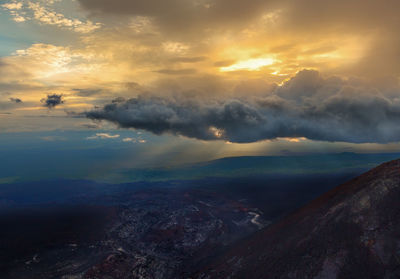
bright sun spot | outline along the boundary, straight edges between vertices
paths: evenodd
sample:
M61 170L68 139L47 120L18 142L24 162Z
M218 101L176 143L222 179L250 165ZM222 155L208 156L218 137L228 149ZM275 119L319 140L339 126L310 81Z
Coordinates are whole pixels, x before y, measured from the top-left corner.
M263 67L270 65L271 65L276 61L272 58L254 58L256 59L251 59L243 61L239 61L238 63L228 66L219 68L221 69L219 70L223 72L231 71L244 70L255 71L259 70Z
M211 133L212 134L217 138L221 138L223 136L224 132L224 130L223 129L219 129L215 127L211 126L210 128L209 126L209 130Z

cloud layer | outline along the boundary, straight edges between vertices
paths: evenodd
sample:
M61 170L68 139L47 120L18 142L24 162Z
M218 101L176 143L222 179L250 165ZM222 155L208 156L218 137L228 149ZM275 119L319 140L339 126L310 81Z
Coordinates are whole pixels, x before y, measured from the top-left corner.
M42 105L50 109L55 108L55 107L64 103L63 96L64 95L58 94L50 94L45 98L41 99L41 102L44 104Z
M68 18L61 13L54 10L52 6L53 6L55 1L33 1L19 0L15 0L10 2L0 5L0 8L9 12L12 17L14 21L19 23L24 22L31 20L35 20L42 24L48 25L52 25L71 30L80 33L88 33L100 28L102 24L98 23L94 23L90 21L83 21L77 18Z
M38 116L33 130L45 127L43 115L57 118L50 127L88 128L77 124L73 122L86 120L76 116L94 106L104 108L88 113L92 118L108 119L122 126L137 127L157 133L169 133L204 139L221 139L240 142L248 142L285 136L306 136L313 139L359 142L383 142L395 140L400 71L399 0L341 0L331 1L309 0L149 0L79 0L75 1L59 0L6 0L0 6L4 16L4 35L6 39L0 61L0 109L12 115L13 121L3 121L2 126L12 130L22 128L33 115ZM61 105L62 99L46 98L39 104L41 98L54 92L65 97L64 110L56 109L50 114L43 111ZM322 77L316 72L298 72L304 68L317 70L327 76L340 76L340 78ZM105 107L109 100L122 97L129 101L118 101ZM9 97L24 101L19 103Z
M304 137L309 139L325 141L339 141L357 143L373 142L380 143L400 141L400 99L385 97L382 93L357 81L344 80L337 77L322 78L317 71L303 70L282 85L276 87L271 91L257 97L241 97L224 100L179 99L156 97L141 97L110 103L99 109L86 112L87 117L96 120L106 120L117 123L120 127L142 129L157 134L169 133L204 140L215 140L220 139L232 142L251 142L282 137Z

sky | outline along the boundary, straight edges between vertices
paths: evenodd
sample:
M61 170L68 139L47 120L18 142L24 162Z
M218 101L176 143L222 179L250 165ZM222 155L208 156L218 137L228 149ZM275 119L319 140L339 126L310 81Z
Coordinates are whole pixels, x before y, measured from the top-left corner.
M398 32L400 25L400 2L396 0L338 0L334 1L306 0L128 0L0 0L0 140L12 149L25 148L37 140L56 142L60 148L80 135L81 145L90 148L95 141L110 147L123 145L127 151L124 160L160 164L201 161L227 156L291 154L317 152L398 152L400 145L400 36Z

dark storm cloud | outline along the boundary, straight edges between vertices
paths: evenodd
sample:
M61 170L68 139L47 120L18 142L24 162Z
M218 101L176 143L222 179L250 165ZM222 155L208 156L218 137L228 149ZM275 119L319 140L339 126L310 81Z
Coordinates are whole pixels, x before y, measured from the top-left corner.
M120 103L125 101L126 99L123 97L117 97L113 99L112 102L113 103Z
M156 134L161 134L166 132L206 140L216 139L215 130L219 127L224 127L224 137L228 137L234 141L252 141L252 137L256 137L256 135L250 136L251 132L244 134L239 133L246 129L254 129L255 132L258 127L262 126L265 121L264 117L258 113L255 109L239 101L234 100L224 103L214 103L209 104L194 102L189 102L183 103L156 97L150 98L139 97L139 98L130 99L122 103L113 103L105 106L101 109L87 112L87 117L94 119L105 119L116 123L123 127L127 128L132 127L150 131Z
M22 100L19 98L9 98L10 101L14 103L22 103Z
M233 142L253 142L266 139L274 139L280 137L304 137L315 140L352 142L356 143L367 142L387 143L400 140L400 100L387 98L375 89L335 77L323 78L315 71L303 70L281 86L276 87L267 92L263 96L249 97L219 101L147 97L140 97L109 104L100 109L87 112L86 117L97 120L107 120L115 123L124 128L134 128L146 130L156 134L170 133L205 140L223 139Z
M51 109L55 107L64 103L63 96L62 94L50 94L45 98L41 99L41 102L44 104L42 105L48 108Z

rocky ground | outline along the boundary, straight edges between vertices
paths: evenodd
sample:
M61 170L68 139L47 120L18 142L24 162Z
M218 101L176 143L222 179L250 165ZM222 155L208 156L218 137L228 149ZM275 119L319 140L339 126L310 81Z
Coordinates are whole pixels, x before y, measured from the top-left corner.
M256 239L261 231L302 205L339 183L347 180L350 174L336 175L275 176L226 179L213 178L191 181L175 181L147 182L111 185L82 180L76 181L63 180L13 184L0 186L0 279L45 279L49 278L74 279L135 279L139 278L153 279L186 278L214 276L241 276L247 267L247 254L240 249L246 240ZM279 231L280 236L274 236L270 238L286 249L294 249L289 239L310 231L295 224L286 231ZM249 246L254 253L258 253L265 240L261 233L260 239ZM258 265L251 268L249 272L258 278L271 278L257 273ZM223 256L227 250L235 253L226 260ZM282 261L282 269L286 266L286 262ZM263 262L258 262L263 266L269 266Z
M400 278L400 161L396 160L382 165L340 186L335 188L279 222L256 233L251 237L234 245L217 259L213 259L206 264L199 267L193 278L312 278L316 279L351 278L378 278L391 279Z
M250 207L245 200L234 200L196 189L153 189L135 191L108 198L107 205L98 206L94 205L88 207L75 209L74 214L68 212L65 217L60 213L55 215L59 222L59 228L54 235L49 235L35 248L21 256L7 266L3 266L2 278L86 278L174 278L177 271L181 270L183 262L192 261L191 257L196 254L196 261L201 261L200 251L207 255L269 224L259 209ZM46 215L46 222L57 226L57 221ZM64 223L78 218L83 218L66 227ZM90 212L90 216L86 219L81 215ZM35 235L43 232L32 229ZM52 237L56 240L50 243L48 237ZM99 223L92 223L98 216ZM21 216L15 215L15 221L22 217ZM88 231L82 231L86 225Z
M107 234L107 245L110 249L109 255L102 261L85 272L83 278L172 278L175 273L182 268L182 263L201 249L212 251L228 244L265 226L269 223L261 217L262 213L256 208L248 208L245 201L228 200L221 197L210 196L200 191L185 191L177 193L161 191L160 193L150 193L143 192L135 193L127 204L120 209L117 220L113 223Z

